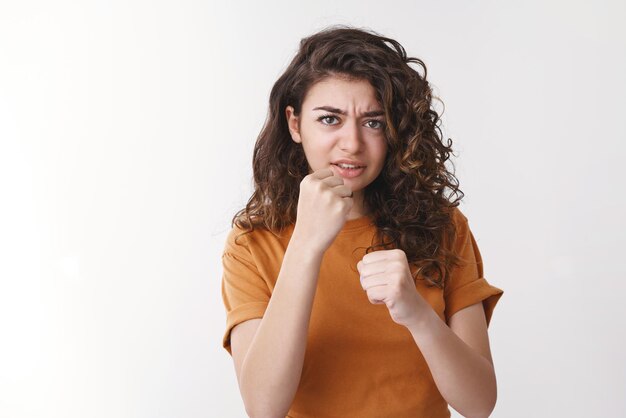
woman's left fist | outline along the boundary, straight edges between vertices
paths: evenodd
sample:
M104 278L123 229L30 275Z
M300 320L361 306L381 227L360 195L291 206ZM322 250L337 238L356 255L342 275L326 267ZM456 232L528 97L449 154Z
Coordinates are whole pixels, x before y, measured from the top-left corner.
M428 304L418 292L411 274L406 255L403 250L397 249L372 252L366 255L357 264L357 268L360 274L361 287L366 291L369 301L374 304L385 304L394 322L408 327L419 322L421 316Z

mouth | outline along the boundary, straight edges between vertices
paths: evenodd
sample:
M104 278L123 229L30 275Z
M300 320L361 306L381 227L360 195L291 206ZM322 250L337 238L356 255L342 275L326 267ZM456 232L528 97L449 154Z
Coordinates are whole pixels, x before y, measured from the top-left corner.
M342 163L331 163L332 166L336 167L336 171L341 177L346 178L352 178L357 177L363 173L366 166L362 165Z
M365 166L363 165L346 164L340 163L341 164L331 163L333 165L343 169L356 169L365 168Z

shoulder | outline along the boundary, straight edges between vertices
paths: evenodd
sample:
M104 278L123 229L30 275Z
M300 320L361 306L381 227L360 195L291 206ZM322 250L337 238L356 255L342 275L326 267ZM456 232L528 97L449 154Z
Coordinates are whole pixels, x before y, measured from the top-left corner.
M450 224L454 229L457 240L461 236L465 235L469 227L468 219L458 206L452 209L450 217Z
M457 227L461 225L469 223L467 218L458 206L457 206L453 208L451 217L453 222Z
M226 240L226 247L235 247L240 246L247 247L249 244L249 239L248 235L251 233L245 231L245 229L241 227L236 225L232 225L230 230L227 235Z
M282 246L283 243L287 243L291 236L293 228L289 227L279 232L273 232L265 228L256 226L252 231L234 224L226 237L225 252L239 252L243 251L248 252L254 251L254 249L260 249L270 247Z
M459 247L463 247L465 244L471 231L470 230L468 219L458 206L451 211L451 227L453 231L449 229L444 241L447 247L448 245L454 251L459 251ZM454 232L453 237L447 234Z

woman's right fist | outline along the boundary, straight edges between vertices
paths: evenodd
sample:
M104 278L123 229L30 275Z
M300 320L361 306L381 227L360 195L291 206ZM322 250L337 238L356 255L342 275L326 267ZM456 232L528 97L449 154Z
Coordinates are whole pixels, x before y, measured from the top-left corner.
M336 176L330 168L324 168L305 176L300 185L299 198L297 210L297 217L293 235L313 246L316 250L325 251L332 243L343 227L353 204L352 191L344 182L340 176Z

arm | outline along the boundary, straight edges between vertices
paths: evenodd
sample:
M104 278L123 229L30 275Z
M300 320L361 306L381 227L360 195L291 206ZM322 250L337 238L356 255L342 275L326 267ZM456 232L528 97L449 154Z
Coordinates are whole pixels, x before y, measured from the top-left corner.
M361 283L371 303L386 305L393 320L409 330L429 367L435 383L443 397L455 410L469 418L488 417L495 405L497 395L495 374L491 359L486 320L482 303L478 303L457 312L450 318L450 328L442 320L416 289L404 252L400 250L388 250L369 253L357 264L361 277Z
M458 312L450 318L449 328L429 306L424 306L420 322L407 327L425 358L435 382L442 395L453 408L464 416L470 418L488 417L495 406L497 395L496 377L491 358L486 322L482 303L478 303Z
M301 182L296 225L284 256L275 287L263 317L248 349L241 367L240 388L247 410L253 417L284 417L289 410L299 384L302 370L311 312L323 255L343 226L352 206L352 191L344 185L342 177L334 176L331 168L325 168L308 175Z
M311 250L303 241L293 236L286 251L276 285L266 311L245 357L242 367L240 379L240 390L248 413L253 417L284 417L293 401L299 382L302 370L310 317L323 252Z

